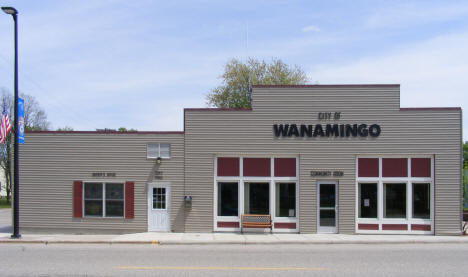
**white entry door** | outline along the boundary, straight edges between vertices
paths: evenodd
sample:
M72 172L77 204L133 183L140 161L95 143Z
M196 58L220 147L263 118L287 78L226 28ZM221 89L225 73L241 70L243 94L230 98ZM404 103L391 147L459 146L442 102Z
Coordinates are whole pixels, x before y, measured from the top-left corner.
M170 231L170 218L169 214L170 206L170 186L167 184L148 184L148 231Z
M318 199L317 232L320 233L337 233L338 230L337 225L337 215L338 211L337 196L338 182L330 181L324 181L322 182L318 182L317 189L318 194Z

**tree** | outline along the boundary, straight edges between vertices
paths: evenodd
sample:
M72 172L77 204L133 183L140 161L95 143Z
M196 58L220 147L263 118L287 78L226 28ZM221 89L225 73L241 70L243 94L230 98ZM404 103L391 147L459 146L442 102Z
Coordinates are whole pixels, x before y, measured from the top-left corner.
M121 127L116 131L123 132L136 132L137 130L132 128L128 129L125 127Z
M305 72L297 65L291 66L287 65L281 60L277 58L273 58L269 64L263 60L261 61L251 58L245 63L237 59L233 59L225 65L224 72L220 77L222 80L222 84L212 90L207 96L207 105L221 108L243 108L250 107L249 90L249 80L251 85L292 85L305 84L308 80Z
M63 127L59 127L55 130L58 131L73 131L75 130L71 127L69 126L65 126Z
M468 180L468 141L466 141L463 145L463 189L465 202L468 203L468 192L465 190L467 190Z
M468 168L468 141L466 141L463 145L463 166L464 168Z
M1 154L0 159L0 165L5 177L5 184L2 184L7 194L7 201L9 202L11 194L11 186L12 172L11 168L12 164L11 162L13 137L13 133L15 132L14 119L14 102L12 93L8 92L9 91L1 87L1 110L5 105L12 126L12 130L7 137L4 143L0 145L0 150ZM45 112L40 106L36 99L31 95L20 93L20 97L24 99L25 102L24 107L24 118L25 130L48 130L50 123L47 119L47 116Z

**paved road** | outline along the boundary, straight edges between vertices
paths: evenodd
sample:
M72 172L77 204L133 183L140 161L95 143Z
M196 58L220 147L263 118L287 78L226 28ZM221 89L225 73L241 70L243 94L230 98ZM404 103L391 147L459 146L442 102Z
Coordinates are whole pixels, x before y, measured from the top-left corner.
M234 245L202 246L198 245L178 246L147 245L56 245L19 244L0 244L0 276L85 276L89 277L98 276L260 276L384 276L465 276L468 271L468 246L464 244L443 244L369 245L295 245L287 246L249 245Z
M0 233L10 233L12 232L11 219L11 209L7 208L0 208Z

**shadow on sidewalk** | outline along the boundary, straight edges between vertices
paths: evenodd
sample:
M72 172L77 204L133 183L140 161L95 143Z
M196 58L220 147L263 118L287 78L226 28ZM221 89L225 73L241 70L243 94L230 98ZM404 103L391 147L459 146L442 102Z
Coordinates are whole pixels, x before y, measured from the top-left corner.
M12 230L12 226L0 226L0 233L12 233L13 229Z
M12 232L11 219L11 209L7 208L3 209L4 208L0 209L0 233L10 233Z

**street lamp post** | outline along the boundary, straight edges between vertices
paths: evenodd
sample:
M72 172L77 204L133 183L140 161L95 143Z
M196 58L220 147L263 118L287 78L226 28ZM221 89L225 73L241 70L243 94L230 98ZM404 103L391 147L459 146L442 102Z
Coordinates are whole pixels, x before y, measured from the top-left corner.
M11 238L20 238L21 236L19 232L19 154L19 147L18 124L18 45L17 22L17 15L18 13L16 9L12 7L2 7L1 9L7 14L12 15L14 22L14 35L15 57L14 85L14 130L15 134L14 149L14 202L13 215L14 213L13 232Z

